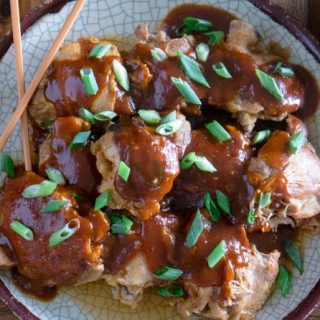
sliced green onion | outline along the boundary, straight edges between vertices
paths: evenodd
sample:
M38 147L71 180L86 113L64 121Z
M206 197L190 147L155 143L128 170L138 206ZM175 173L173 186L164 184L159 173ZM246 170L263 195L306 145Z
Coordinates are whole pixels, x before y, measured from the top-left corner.
M31 198L42 197L50 196L55 190L57 186L57 184L51 181L45 180L40 183L41 184L36 184L28 186L28 187L23 190L22 195L23 196L27 198Z
M180 130L183 124L182 120L178 119L173 121L172 121L161 124L156 128L156 132L161 135L166 136L170 135Z
M226 244L224 240L222 240L209 255L207 258L208 264L208 266L212 269L225 255L227 251L226 246Z
M54 123L54 120L45 119L43 120L42 120L40 125L45 127L50 126Z
M205 124L205 128L219 141L224 142L232 139L231 135L229 133L218 121L214 120L212 122Z
M185 100L186 100L186 102L192 103L197 105L201 105L201 102L199 98L193 90L188 83L180 78L171 77L172 82L177 89Z
M254 209L250 209L248 213L247 221L249 225L250 224L253 225L255 220L255 211Z
M223 78L228 79L232 78L231 74L230 74L225 65L221 62L218 63L213 65L212 64L213 69L219 76Z
M161 287L157 288L157 291L160 296L167 297L175 297L175 298L184 296L184 291L180 286L176 285L170 285L172 286L165 287Z
M0 154L0 164L1 172L2 172L6 173L9 177L14 178L15 174L14 163L11 157L5 153L1 151Z
M73 138L69 146L71 149L83 147L88 143L89 136L90 138L91 131L84 131L76 134Z
M161 121L161 117L159 113L157 111L151 110L146 110L142 109L138 111L139 116L142 118L145 123L150 124L157 124Z
M211 88L210 87L202 72L198 63L198 62L179 51L177 55L179 57L182 68L187 76L194 81L199 83L209 88Z
M205 34L209 37L208 44L213 46L214 45L218 44L224 37L225 35L223 31L211 31L213 32L209 32Z
M202 171L212 173L217 171L217 170L206 157L202 156L196 156L196 158L194 162L197 168Z
M267 141L269 137L271 134L271 130L267 129L266 130L258 131L255 135L253 142L253 144L257 144Z
M94 207L94 211L97 211L103 208L108 205L109 195L109 193L107 192L103 192L96 198Z
M151 50L151 54L154 60L158 61L159 62L160 62L166 59L167 57L166 53L160 48L155 47L157 48L152 48Z
M186 240L186 246L189 248L193 247L197 242L204 228L202 215L199 209L198 209L195 216L193 220L190 228L187 235Z
M220 220L220 212L211 195L209 192L206 192L203 198L204 204L209 213L210 216L213 221L216 222Z
M118 169L118 175L126 182L127 182L130 175L131 171L130 167L124 162L122 161L120 161Z
M52 167L47 167L45 170L45 172L50 181L51 181L59 185L65 185L66 183L65 179L61 171Z
M128 218L127 216L123 215L121 217L117 215L113 214L109 214L111 225L111 232L115 234L128 234L130 231L133 224L133 221Z
M230 216L231 216L231 206L230 201L227 195L221 191L220 190L216 190L216 195L218 207L226 214Z
M116 80L122 87L124 89L128 92L130 88L130 84L128 74L126 68L117 60L113 60L113 68Z
M291 68L287 67L283 67L283 63L282 62L278 62L273 71L274 73L278 72L281 76L287 77L291 77L294 76L294 72Z
M297 268L301 275L303 272L303 262L302 258L301 253L297 245L290 239L285 239L285 243L284 241L285 247L285 251L290 259Z
M261 192L259 202L259 209L262 209L269 205L271 202L271 193L267 193Z
M83 200L83 196L79 195L81 194L76 193L72 193L73 198L77 200L78 201L79 201Z
M107 111L103 111L98 113L94 115L95 120L102 122L107 121L114 119L117 115L116 113L112 111L106 110Z
M96 81L96 79L92 69L90 68L85 68L80 70L80 74L84 88L87 94L90 95L95 95L98 91L99 90L98 85Z
M32 230L20 222L15 220L10 223L10 228L16 233L24 239L28 241L30 241L34 240L34 235Z
M199 43L196 47L196 51L197 59L202 62L205 62L207 59L209 55L209 52L210 50L208 45L204 43Z
M95 124L96 122L94 115L94 114L91 113L88 109L81 107L79 110L79 114L80 118L81 118L86 121L90 123L91 124Z
M271 95L277 99L282 102L284 101L284 98L282 93L277 83L273 77L262 71L258 69L256 69L256 74L263 88L265 88Z
M165 266L158 269L154 272L153 271L153 276L158 279L170 281L173 281L179 278L183 273L184 272L180 269L174 268L167 266Z
M194 163L196 159L196 154L195 152L191 152L184 156L180 163L180 167L185 170L190 168Z
M170 122L171 122L177 119L177 116L176 111L172 111L161 119L160 124L164 124Z
M279 269L279 271L276 280L277 287L279 288L282 295L282 296L286 298L290 290L292 281L292 276L290 271L283 265L281 265Z
M185 17L183 21L183 25L177 28L176 33L179 36L185 34L190 34L193 32L207 32L213 30L213 26L211 22L207 20L191 17Z
M291 153L296 154L305 143L305 139L304 135L302 131L300 131L294 134L294 135L290 137L289 145Z
M57 231L52 234L49 239L49 247L53 247L57 245L66 240L76 233L80 228L80 220L77 218L70 220L64 227Z
M49 213L53 212L58 211L63 207L70 203L68 200L51 200L41 209L41 213Z
M103 58L109 51L111 49L112 45L110 44L100 44L95 46L94 46L91 50L88 56L90 58L94 58L92 57L99 59Z

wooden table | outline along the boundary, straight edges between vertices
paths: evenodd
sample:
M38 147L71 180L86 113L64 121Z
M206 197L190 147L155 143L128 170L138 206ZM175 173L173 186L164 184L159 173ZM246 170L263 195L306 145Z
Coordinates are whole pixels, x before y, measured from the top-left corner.
M303 25L307 27L316 37L320 42L320 0L271 0L284 8ZM10 28L9 5L8 6L9 0L0 0L0 36L7 32ZM48 1L49 0L20 0L21 16L23 16L36 6L41 3ZM0 301L0 320L15 320L17 319L5 305ZM308 318L308 320L320 320L320 305Z

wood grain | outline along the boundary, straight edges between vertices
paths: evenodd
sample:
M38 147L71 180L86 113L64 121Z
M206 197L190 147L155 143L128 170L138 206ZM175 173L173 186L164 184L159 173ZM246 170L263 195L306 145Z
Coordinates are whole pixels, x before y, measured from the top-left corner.
M320 0L272 0L273 2L278 4L286 10L297 20L303 25L308 28L311 33L320 41L320 25L319 21L320 17ZM11 27L10 26L9 5L8 7L9 0L0 0L0 36L9 31ZM26 15L30 10L39 4L51 0L19 0L21 13L22 17ZM0 320L15 320L17 319L5 305L0 300ZM308 320L320 320L320 305L308 318Z

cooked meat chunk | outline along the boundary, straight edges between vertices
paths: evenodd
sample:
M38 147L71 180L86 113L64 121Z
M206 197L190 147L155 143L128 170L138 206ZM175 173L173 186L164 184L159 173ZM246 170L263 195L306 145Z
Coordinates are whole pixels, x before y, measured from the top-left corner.
M8 256L8 255L4 248L2 247L0 247L0 269L8 269L14 266L15 264L12 258Z
M89 146L85 146L77 148L70 148L70 144L75 135L81 132L90 130L90 124L79 118L70 116L72 117L57 118L53 125L52 133L51 133L40 147L39 156L39 172L44 175L46 167L52 167L60 170L68 182L69 184L77 186L91 195L95 195L97 186L101 182L101 177L95 166L95 157L91 154Z
M185 120L184 116L180 115L178 117L182 122L182 126L180 130L168 137L157 134L154 127L147 127L140 118L135 118L131 119L125 118L121 119L120 129L114 132L108 132L92 145L91 149L97 160L97 168L103 177L103 181L99 188L99 192L110 191L109 206L115 209L126 209L142 219L146 219L160 211L160 202L163 198L171 189L174 180L180 170L179 165L179 161L182 156L184 151L190 140L190 124ZM117 174L119 166L121 160L131 169L128 181L125 181Z

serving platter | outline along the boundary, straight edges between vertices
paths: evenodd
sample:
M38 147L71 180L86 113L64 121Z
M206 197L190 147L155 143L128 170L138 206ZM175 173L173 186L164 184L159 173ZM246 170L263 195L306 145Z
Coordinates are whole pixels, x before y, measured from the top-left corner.
M41 302L25 295L15 288L9 273L4 271L0 273L1 284L0 289L1 296L20 319L153 319L179 319L174 310L165 300L158 297L150 291L136 311L120 305L111 298L111 289L102 281L73 288L63 288L55 300L48 302ZM86 4L79 17L68 36L66 41L75 40L82 35L93 35L100 38L116 36L122 38L130 38L136 25L142 22L148 23L154 30L170 8L185 2L180 0L154 0L150 1L118 0L89 0ZM187 1L197 3L210 3L234 13L240 18L255 26L266 43L272 39L292 48L292 62L302 64L315 74L318 84L320 84L320 50L315 41L307 33L276 6L272 6L265 1L215 0L217 1ZM308 235L304 239L304 251L305 269L303 277L294 272L293 286L290 296L286 299L275 293L255 318L260 320L281 319L291 313L289 319L302 319L320 299L319 285L320 271L319 267L320 261L320 236ZM58 0L40 8L35 17L29 16L25 25L30 26L23 36L23 46L26 80L28 85L74 3ZM17 103L13 47L6 51L6 46L10 44L10 37L6 42L1 44L0 52L5 53L0 63L0 79L2 84L0 88L1 117L0 132L2 132L12 113L13 108ZM19 128L16 128L6 147L6 151L17 161L22 160L22 151ZM320 110L308 122L311 143L320 151ZM38 17L42 14L54 10L58 12ZM297 309L297 306L305 299L304 303Z

